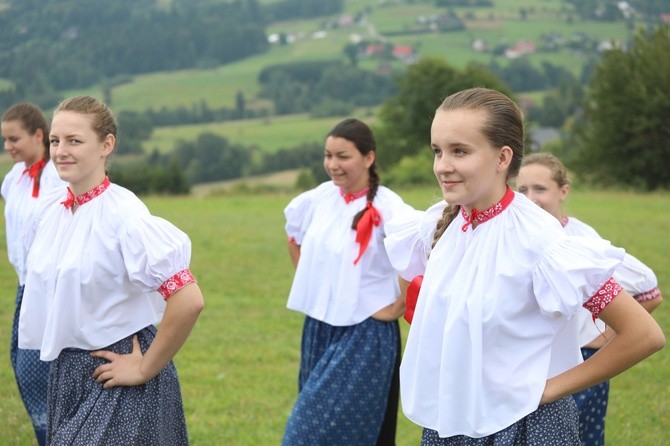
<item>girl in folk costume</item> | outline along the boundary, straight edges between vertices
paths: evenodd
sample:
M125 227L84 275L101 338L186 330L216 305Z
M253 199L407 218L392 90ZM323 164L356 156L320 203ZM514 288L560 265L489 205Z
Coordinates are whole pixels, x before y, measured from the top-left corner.
M179 382L172 359L187 338L203 307L202 295L189 269L191 247L188 236L165 220L151 215L145 205L131 192L110 182L106 175L106 163L116 144L116 124L110 110L96 99L84 96L64 100L54 112L50 135L51 156L61 178L69 183L69 187L58 192L46 206L41 218L28 225L27 241L32 242L28 258L26 286L19 326L19 347L40 349L42 360L53 361L49 378L47 442L51 445L92 444L159 444L182 445L188 443ZM153 325L161 322L158 331Z
M434 171L446 201L422 214L410 238L407 227L387 239L390 246L398 242L413 249L392 262L406 279L425 265L424 276L401 367L401 393L404 413L423 428L422 445L540 444L545 445L579 445L577 409L571 394L616 375L664 346L664 335L653 319L611 276L625 254L604 240L569 237L555 218L509 188L508 181L518 173L523 153L523 120L519 108L506 95L484 88L473 88L448 96L437 110L431 128L431 147L434 153ZM584 306L611 326L617 335L594 356L582 363L573 319ZM435 230L425 230L429 225L421 221L433 218Z
M395 444L395 437L398 397L394 384L399 359L400 339L397 319L404 313L404 301L399 296L398 282L383 245L385 221L408 208L398 195L380 184L375 161L376 151L374 135L367 125L357 119L347 119L337 124L328 134L325 143L324 169L332 179L294 198L285 209L286 229L289 239L289 252L296 268L287 306L306 315L303 331L298 397L287 423L282 445L323 445L346 444L356 445Z
M18 349L18 330L19 312L23 296L26 272L26 259L27 255L21 235L27 219L42 198L51 190L64 187L65 183L59 178L53 163L49 161L48 139L49 135L49 126L41 109L34 104L23 102L12 106L2 116L0 126L5 149L15 163L2 182L1 193L5 203L4 213L6 225L7 249L10 262L17 274L18 278L10 351L11 363L23 402L32 421L38 444L44 446L46 439L47 405L47 383L50 364L39 360L39 351Z
M537 153L524 157L516 183L517 190L556 218L561 224L568 235L601 238L594 228L579 220L565 215L562 206L570 191L570 185L565 167L561 161L550 153ZM607 408L609 389L609 381L605 381L573 395L579 410L579 427L582 444L588 446L602 446L605 442L605 417ZM647 266L626 252L622 263L612 275L623 287L630 294L650 313L662 303L662 298L654 272ZM599 319L593 320L589 312L583 309L577 316L580 331L579 341L582 357L586 360L598 351L615 333Z

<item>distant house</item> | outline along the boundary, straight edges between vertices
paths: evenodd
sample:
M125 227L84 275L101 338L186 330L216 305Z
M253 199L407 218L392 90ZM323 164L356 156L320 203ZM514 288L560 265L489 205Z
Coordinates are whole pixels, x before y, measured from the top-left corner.
M661 19L663 23L670 23L670 13L664 13L660 15Z
M376 43L369 43L365 48L363 52L363 56L368 57L378 57L382 55L384 51L384 48L382 44Z
M392 55L393 57L406 63L411 63L415 62L418 57L415 53L414 48L409 45L395 45L392 50Z
M345 27L353 25L354 21L354 20L353 16L349 15L343 15L338 18L338 26L341 27Z
M488 46L486 41L482 39L477 39L473 41L471 46L473 51L480 53L486 52L488 50Z
M516 58L528 54L533 54L536 50L536 46L533 42L529 41L519 41L512 47L505 50L505 56L508 58Z

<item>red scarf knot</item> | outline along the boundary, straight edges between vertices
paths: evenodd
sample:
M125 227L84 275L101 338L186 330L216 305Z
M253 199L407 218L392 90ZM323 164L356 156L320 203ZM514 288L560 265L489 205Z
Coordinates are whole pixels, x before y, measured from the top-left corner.
M28 167L23 171L22 176L27 173L32 182L33 182L32 197L37 198L39 195L39 186L35 180L39 174L46 163L43 159L41 159L35 163L29 167Z
M474 207L469 215L465 212L463 214L466 222L465 223L461 228L462 232L466 232L468 227L469 226L473 223L479 214L479 211L476 209Z
M71 208L74 204L76 200L76 198L74 194L68 186L67 189L67 199L61 202L64 206L67 209Z
M364 212L357 224L356 229L356 242L360 244L358 257L353 261L355 266L362 256L368 245L371 237L374 226L379 226L381 220L381 216L377 209L373 206L371 201L368 201Z

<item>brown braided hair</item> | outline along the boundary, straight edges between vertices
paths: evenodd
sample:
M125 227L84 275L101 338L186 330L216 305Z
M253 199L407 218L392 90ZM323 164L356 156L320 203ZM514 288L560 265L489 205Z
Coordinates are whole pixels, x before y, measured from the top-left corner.
M488 141L493 147L500 148L507 146L513 150L513 156L507 172L507 180L516 177L519 171L523 155L524 128L523 115L517 104L504 94L495 90L479 87L459 91L449 96L443 101L438 110L448 111L464 109L469 110L483 110L487 112L488 118L482 126L481 131ZM442 216L437 223L432 245L434 247L449 225L457 216L460 206L450 204L444 208Z
M366 155L371 152L376 152L376 143L374 135L369 126L360 120L352 118L348 118L340 122L333 127L327 135L327 137L337 137L345 139L353 144L362 155ZM372 203L376 195L380 183L380 179L375 160L368 169L369 177L368 190L366 204L368 202ZM364 208L354 216L351 228L356 230L358 222L368 208Z
M46 163L50 160L49 143L49 126L45 117L42 111L37 105L27 102L21 102L12 106L3 113L1 120L2 122L17 121L21 122L22 127L31 135L35 135L38 130L42 130L43 135L42 139L42 143L44 150L41 159ZM44 167L41 167L35 179L35 185L39 191L41 175Z

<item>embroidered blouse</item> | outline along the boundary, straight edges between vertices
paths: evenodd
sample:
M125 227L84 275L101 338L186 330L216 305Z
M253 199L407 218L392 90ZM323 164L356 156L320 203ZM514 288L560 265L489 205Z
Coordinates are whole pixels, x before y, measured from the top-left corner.
M9 261L16 271L20 286L25 284L27 252L22 239L22 231L29 217L42 199L52 190L65 187L66 183L60 179L52 162L46 163L41 173L39 195L33 198L34 181L25 171L27 165L23 162L17 162L6 175L1 185L1 193L5 203L4 212L6 228L7 249Z
M76 198L80 204L75 214L62 203L68 198L65 187L49 196L42 218L28 225L25 240L30 248L27 279L19 323L19 348L40 349L41 360L54 360L65 347L92 350L103 348L149 325L159 323L165 308L165 299L185 285L195 280L189 270L191 247L189 237L166 220L151 215L145 205L130 191L117 185L107 183L109 187L97 187L94 192Z
M646 265L630 254L626 253L622 263L613 274L614 279L630 294L639 302L651 300L660 296L657 278L652 270ZM599 319L593 319L589 311L581 311L578 316L580 346L584 346L590 343L602 334L606 327L604 322ZM588 237L600 239L601 237L593 227L573 217L567 217L562 223L567 235Z
M401 365L401 391L404 414L416 424L438 431L441 437L464 435L475 438L484 437L504 429L537 409L547 379L573 367L582 361L578 346L576 325L568 321L588 304L602 308L622 289L610 276L625 254L605 241L567 236L558 221L522 195L515 193L507 207L480 220L474 230L460 212L430 252L436 220L440 218L445 203L434 205L423 215L416 214L412 230L411 218L403 217L405 224L392 220L387 227L386 245L392 263L407 280L421 270L421 263L425 262L424 277ZM414 247L413 253L394 256L401 250L397 246Z
M351 228L353 217L366 206L366 195L352 197L347 203L341 194L339 187L328 181L292 199L284 211L286 219L286 233L291 240L300 246L300 256L287 304L288 309L302 312L318 320L337 326L353 325L361 322L382 308L394 302L399 294L397 276L388 259L383 243L385 222L397 213L411 208L396 194L386 187L380 186L373 203L381 215L380 225L374 227L370 241L359 262L354 264L359 252L359 246L355 241L356 231Z

